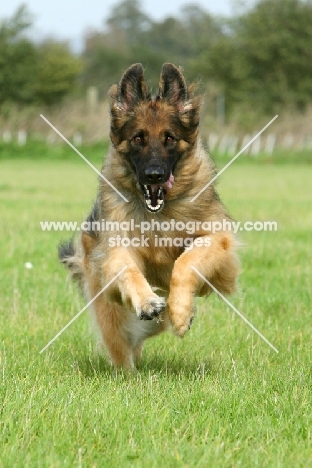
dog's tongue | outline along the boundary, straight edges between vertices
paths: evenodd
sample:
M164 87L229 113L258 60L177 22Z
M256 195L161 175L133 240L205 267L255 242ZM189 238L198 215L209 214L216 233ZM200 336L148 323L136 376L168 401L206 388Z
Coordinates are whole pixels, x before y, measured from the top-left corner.
M167 192L172 189L174 181L174 177L172 173L171 172L169 179L163 184L162 185L162 186Z
M172 173L171 173L169 178L165 183L161 184L161 187L167 191L165 192L167 192L172 189L174 181L174 177ZM153 195L157 193L159 188L159 185L155 184L151 184L151 190Z

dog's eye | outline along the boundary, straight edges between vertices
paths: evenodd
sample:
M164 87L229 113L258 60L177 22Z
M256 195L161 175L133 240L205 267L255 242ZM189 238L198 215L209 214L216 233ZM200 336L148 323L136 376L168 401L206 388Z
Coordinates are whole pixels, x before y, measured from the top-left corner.
M139 144L141 144L143 142L143 138L140 136L138 135L133 138L134 143Z
M173 143L175 140L175 138L173 136L169 135L167 135L165 139L165 142L171 144L169 143Z

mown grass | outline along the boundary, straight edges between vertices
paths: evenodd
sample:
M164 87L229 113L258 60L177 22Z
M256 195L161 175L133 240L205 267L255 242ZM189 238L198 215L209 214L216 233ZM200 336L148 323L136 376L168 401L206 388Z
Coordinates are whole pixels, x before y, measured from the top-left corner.
M96 192L97 175L78 157L54 159L53 149L31 159L2 159L0 174L1 234L1 367L0 467L106 467L123 466L148 467L312 467L311 352L312 323L311 318L311 235L312 223L311 166L296 164L259 164L255 161L233 164L221 177L218 190L234 218L241 221L275 220L278 224L278 232L242 232L240 291L230 300L280 351L276 354L216 296L199 300L196 318L190 331L182 341L169 333L147 342L139 373L129 375L113 370L95 354L86 314L82 316L41 356L38 351L85 305L57 262L56 244L69 235L65 233L40 231L39 220L83 221ZM31 262L34 269L25 269L25 262Z

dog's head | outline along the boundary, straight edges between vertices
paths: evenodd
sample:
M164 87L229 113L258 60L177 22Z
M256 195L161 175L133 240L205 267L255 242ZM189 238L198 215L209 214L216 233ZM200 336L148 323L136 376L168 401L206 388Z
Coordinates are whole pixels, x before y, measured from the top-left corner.
M144 197L145 208L150 212L157 213L163 208L166 196L172 188L177 176L175 172L178 162L189 155L196 142L198 133L200 98L193 95L192 88L187 85L181 69L170 63L165 63L162 68L158 90L153 97L149 91L144 81L143 68L141 64L135 64L125 71L119 84L112 87L110 93L112 99L111 108L111 140L118 153L122 155L126 163L130 166Z

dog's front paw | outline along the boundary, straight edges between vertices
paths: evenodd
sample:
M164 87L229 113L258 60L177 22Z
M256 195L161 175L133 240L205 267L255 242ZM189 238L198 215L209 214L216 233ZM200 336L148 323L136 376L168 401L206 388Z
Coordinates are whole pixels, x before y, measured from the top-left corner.
M166 302L165 298L156 296L155 297L151 297L146 300L142 305L138 313L138 318L141 320L151 320L156 317L158 317L165 308L166 306Z
M170 320L172 325L173 332L178 336L182 338L185 334L190 328L192 324L194 317L194 312L193 301L190 295L185 302L182 302L181 298L172 299L169 295L168 302Z
M190 328L192 324L194 317L194 315L189 318L190 319L184 320L180 320L175 317L175 318L176 319L172 320L172 324L173 332L178 336L182 338L183 338L186 333Z

